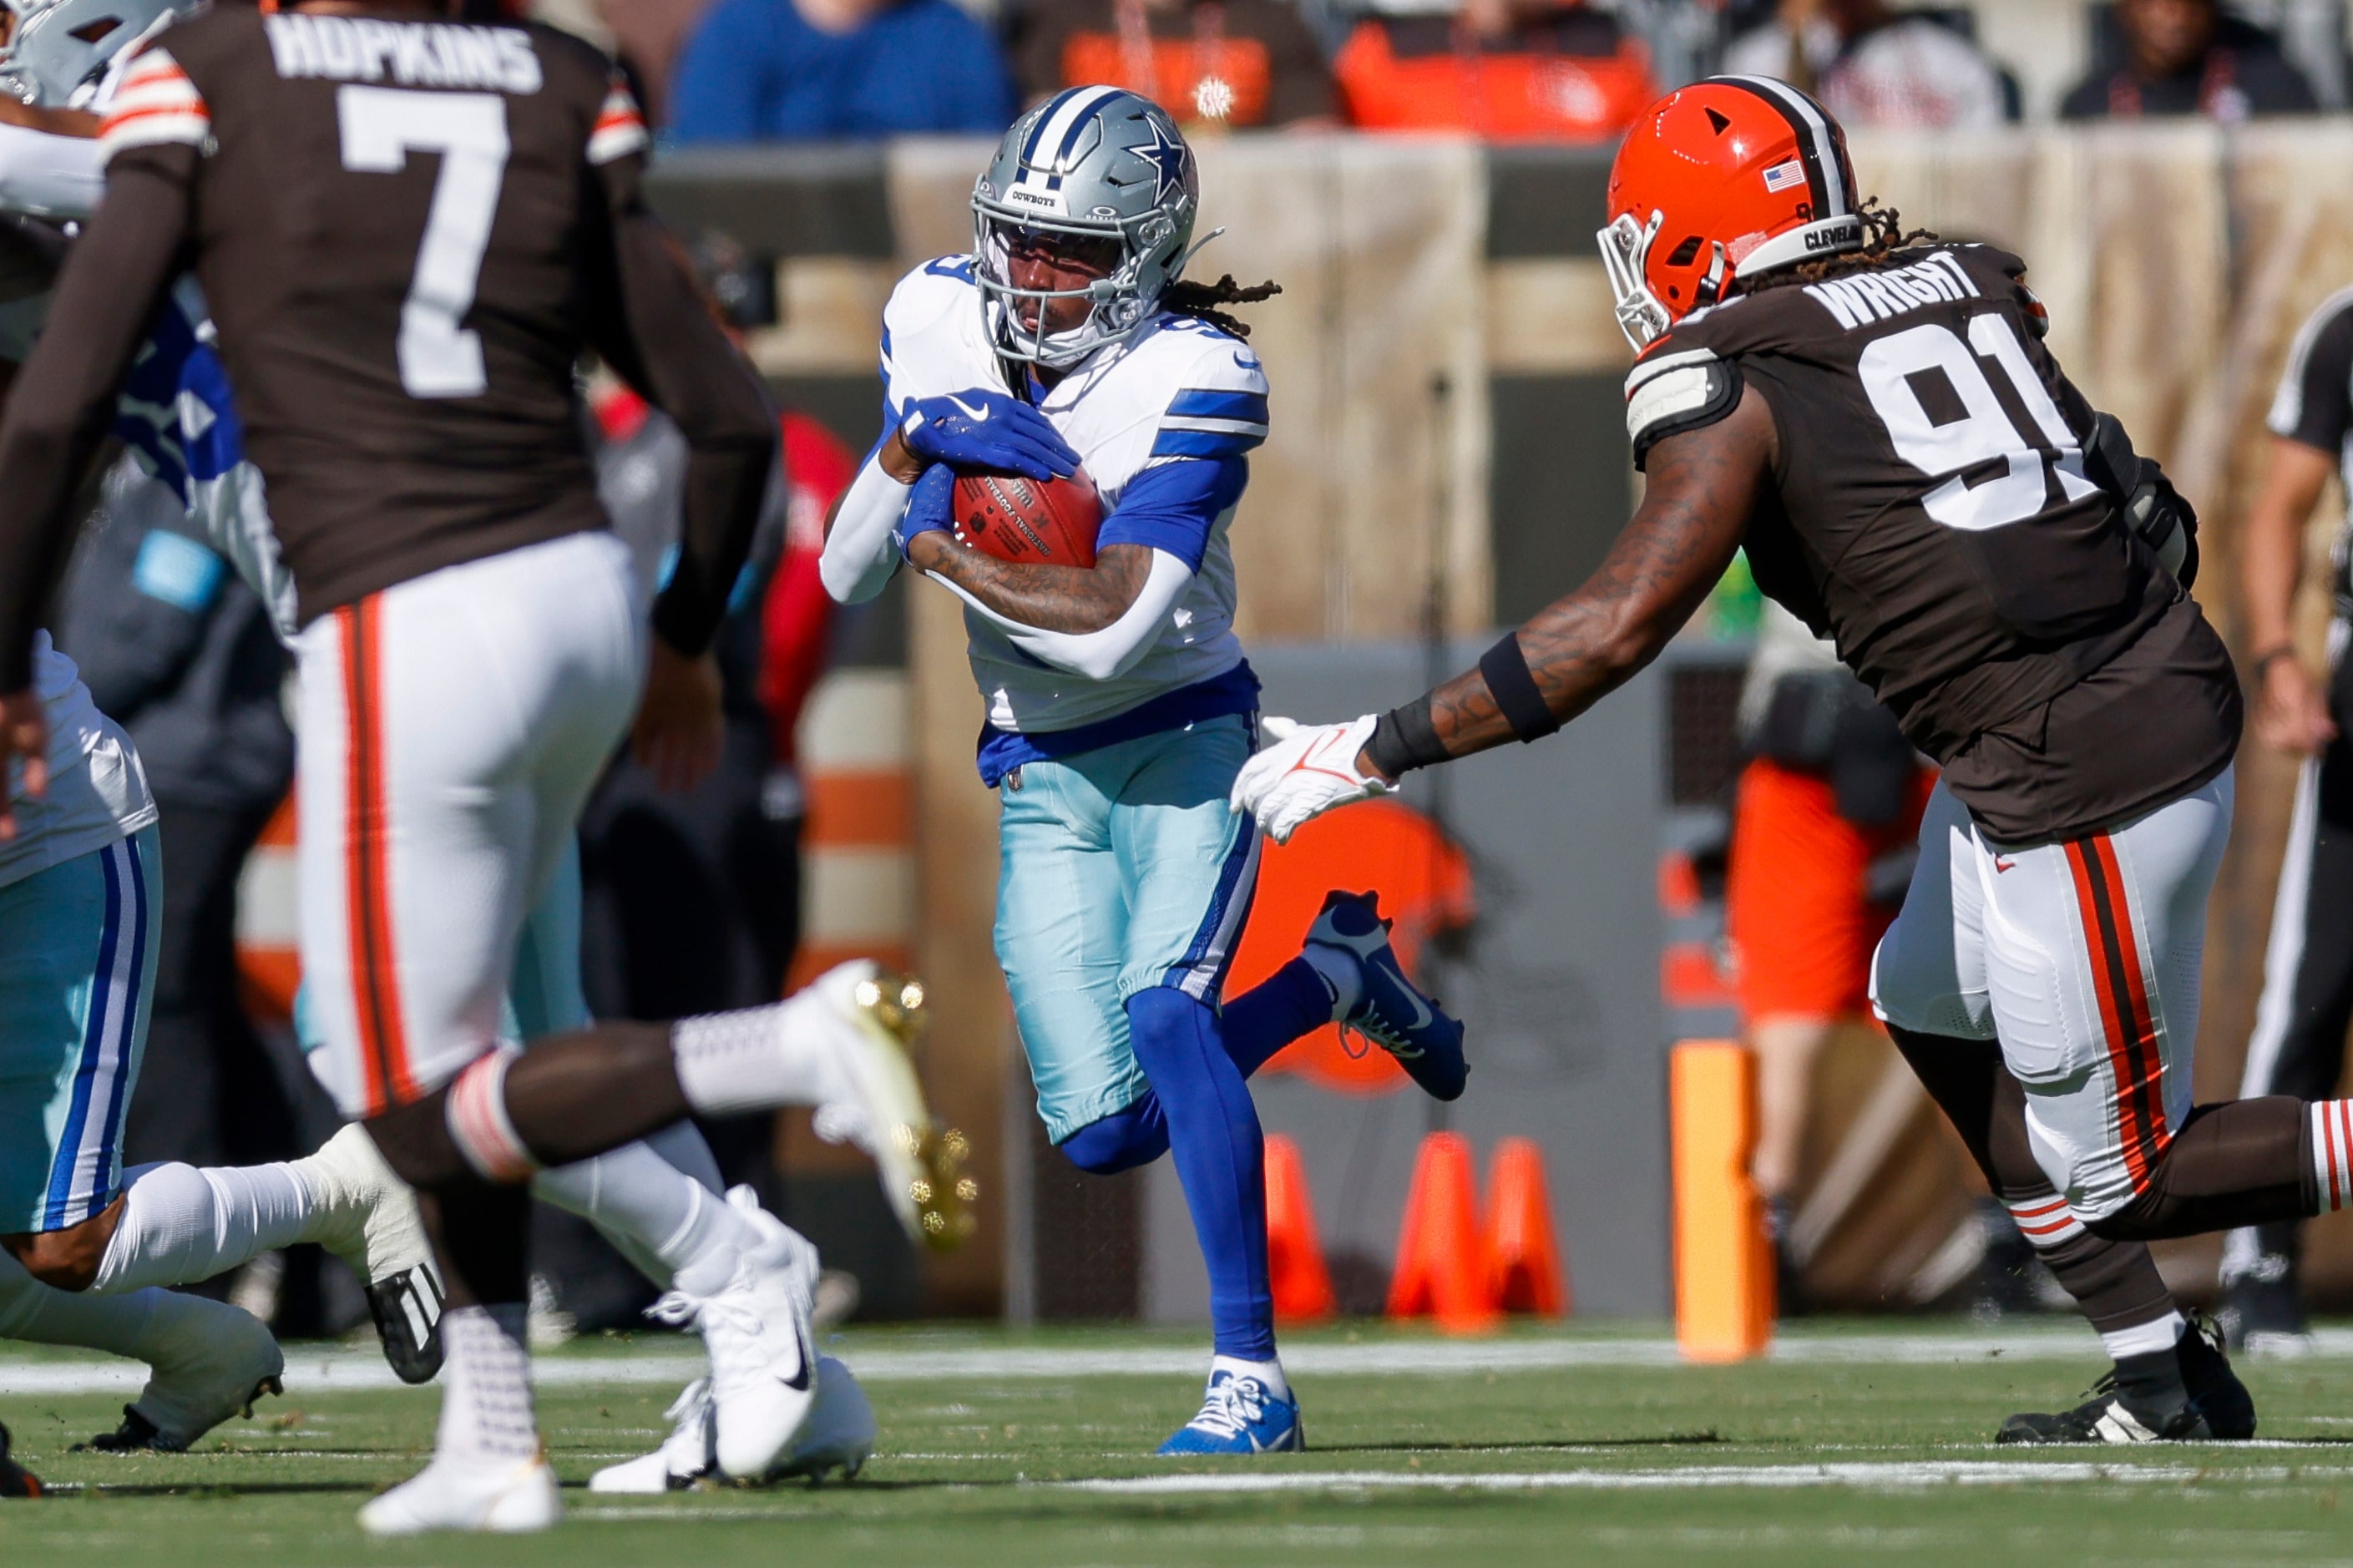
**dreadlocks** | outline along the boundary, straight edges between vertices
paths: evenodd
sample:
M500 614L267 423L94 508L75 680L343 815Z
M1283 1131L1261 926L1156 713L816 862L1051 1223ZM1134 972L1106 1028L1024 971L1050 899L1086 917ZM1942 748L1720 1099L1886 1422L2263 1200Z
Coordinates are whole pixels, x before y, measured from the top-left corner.
M1158 302L1162 309L1206 321L1238 338L1247 340L1251 330L1249 324L1216 307L1261 301L1282 292L1281 286L1270 280L1254 286L1240 286L1229 272L1213 285L1180 279L1165 287Z
M1862 201L1857 214L1864 228L1864 244L1859 248L1819 260L1777 269L1742 285L1742 292L1754 293L1778 287L1817 283L1849 273L1875 268L1917 243L1935 241L1938 236L1924 228L1904 233L1897 210L1882 206L1874 195Z

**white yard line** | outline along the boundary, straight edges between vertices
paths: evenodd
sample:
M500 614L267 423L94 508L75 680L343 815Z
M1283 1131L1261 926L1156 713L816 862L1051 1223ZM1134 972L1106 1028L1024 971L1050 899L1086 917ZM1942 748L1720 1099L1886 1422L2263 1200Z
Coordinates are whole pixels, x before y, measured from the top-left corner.
M1285 1348L1286 1369L1304 1375L1454 1375L1616 1367L1668 1367L1682 1363L1673 1341L1664 1338L1564 1339L1359 1342L1311 1341ZM1161 1344L1122 1349L859 1344L836 1346L863 1382L1079 1380L1112 1376L1200 1376L1207 1358L1198 1348ZM1799 1364L1951 1364L1989 1360L2099 1362L2097 1342L2084 1328L2070 1327L2000 1333L1853 1335L1784 1338L1772 1350L1773 1361ZM662 1348L617 1355L542 1357L534 1369L539 1385L554 1388L622 1384L681 1384L703 1373L701 1357ZM0 1350L0 1396L137 1392L145 1379L142 1368L125 1361L9 1363ZM388 1389L401 1386L375 1351L355 1349L291 1353L284 1377L290 1393ZM2316 1334L2316 1359L2353 1357L2353 1330L2329 1328Z
M2150 1464L1915 1460L1765 1466L1697 1466L1681 1468L1460 1473L1366 1471L1200 1474L1035 1483L1047 1488L1119 1495L1165 1495L1397 1489L1531 1491L1563 1489L1665 1489L1696 1488L1854 1488L1869 1489L1912 1489L1939 1486L2107 1483L2146 1485L2301 1482L2353 1476L2353 1467L2272 1467L2194 1470L2185 1467Z

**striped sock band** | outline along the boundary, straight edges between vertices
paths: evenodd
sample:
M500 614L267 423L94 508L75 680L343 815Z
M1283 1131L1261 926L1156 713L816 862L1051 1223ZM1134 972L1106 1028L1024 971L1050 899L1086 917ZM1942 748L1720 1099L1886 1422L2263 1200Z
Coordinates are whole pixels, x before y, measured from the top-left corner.
M2056 1247L2084 1233L2084 1227L2063 1196L2047 1192L2030 1197L2002 1199L2019 1230L2031 1245L2042 1250Z
M2353 1100L2310 1101L2307 1108L2310 1122L2310 1147L2320 1212L2331 1212L2353 1205Z
M515 1053L497 1048L471 1062L449 1086L444 1120L453 1142L470 1167L487 1182L512 1185L528 1180L542 1168L513 1126L504 1102L504 1079Z

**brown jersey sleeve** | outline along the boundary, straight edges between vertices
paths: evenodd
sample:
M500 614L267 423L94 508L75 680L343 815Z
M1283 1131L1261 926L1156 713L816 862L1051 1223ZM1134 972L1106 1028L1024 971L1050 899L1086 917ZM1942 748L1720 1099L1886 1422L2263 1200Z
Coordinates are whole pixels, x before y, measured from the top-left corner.
M754 373L723 332L641 195L642 156L627 133L634 107L617 87L596 133L614 154L599 161L597 142L590 143L590 176L600 187L586 210L602 217L608 243L589 246L593 344L626 382L675 421L689 445L677 566L653 607L654 628L675 651L698 657L714 636L756 529L779 439L777 419Z
M112 421L117 389L169 287L183 265L197 150L183 144L152 142L121 153L111 163L105 200L69 255L42 336L13 385L0 426L0 493L10 500L0 511L0 691L19 691L31 682L31 643L47 595L72 542L75 495Z

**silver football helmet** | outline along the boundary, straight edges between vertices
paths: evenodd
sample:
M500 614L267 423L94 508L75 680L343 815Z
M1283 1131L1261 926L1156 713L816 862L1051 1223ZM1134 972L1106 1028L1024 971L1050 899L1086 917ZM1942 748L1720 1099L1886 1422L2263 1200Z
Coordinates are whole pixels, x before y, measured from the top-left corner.
M53 108L84 106L73 100L82 88L94 85L122 49L147 33L163 17L192 11L201 0L0 0L0 5L14 20L6 45L0 47L0 89L29 104Z
M1132 92L1106 85L1066 89L1016 121L975 187L976 273L995 345L1006 357L1064 369L1101 347L1131 336L1153 316L1164 289L1179 277L1189 256L1199 197L1195 157L1172 118L1157 105ZM1021 239L1047 237L1066 255L1098 247L1106 275L1077 289L1025 289L1013 286L1009 253ZM1050 334L1045 329L1050 300L1086 298L1092 307L1080 325ZM1037 326L1024 326L1018 304L1037 300Z

